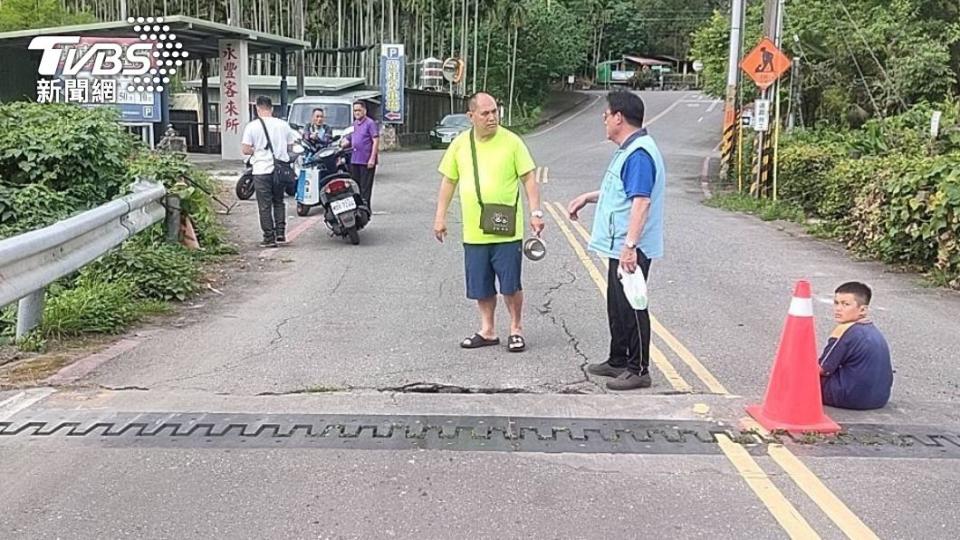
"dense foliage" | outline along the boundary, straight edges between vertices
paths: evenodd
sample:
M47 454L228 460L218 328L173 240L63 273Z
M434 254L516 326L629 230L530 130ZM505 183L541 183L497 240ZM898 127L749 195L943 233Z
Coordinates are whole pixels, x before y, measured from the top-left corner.
M936 141L929 136L930 117L934 106L917 106L905 114L885 119L870 120L861 129L797 131L784 139L780 152L779 194L782 201L799 208L807 218L816 218L818 232L842 241L854 252L930 274L936 282L960 289L960 101L952 101L935 106L943 113L944 130Z
M203 257L225 251L224 232L217 222L209 194L216 187L208 176L191 166L182 155L153 153L119 126L116 112L108 109L88 109L70 105L15 103L0 105L0 239L49 225L123 195L136 178L158 181L181 196L183 212L191 218L203 249L193 253L178 245L164 244L162 225L155 225L91 265L49 287L42 326L24 344L33 347L42 346L44 340L94 332L117 333L144 315L162 309L162 302L183 300L200 289ZM0 313L0 337L9 337L13 331L13 306Z

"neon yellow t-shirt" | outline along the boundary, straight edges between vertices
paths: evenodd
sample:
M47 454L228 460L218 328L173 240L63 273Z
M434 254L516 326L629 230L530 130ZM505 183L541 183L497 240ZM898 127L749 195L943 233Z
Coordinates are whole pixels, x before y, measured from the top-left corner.
M438 169L441 174L458 184L463 224L463 242L469 244L489 244L511 242L523 239L524 231L522 200L517 195L521 187L520 177L532 171L535 165L527 147L519 136L501 126L492 138L486 141L476 140L476 147L482 199L484 203L493 204L517 205L517 225L514 237L485 234L480 228L481 211L476 194L470 143L470 130L464 131L452 142L443 157Z

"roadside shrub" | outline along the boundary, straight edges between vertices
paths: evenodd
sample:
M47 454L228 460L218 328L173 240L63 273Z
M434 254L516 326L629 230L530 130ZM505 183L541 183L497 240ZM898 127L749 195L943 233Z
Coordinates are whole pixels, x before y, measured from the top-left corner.
M205 172L195 167L181 154L170 154L143 151L137 154L130 162L130 176L154 180L162 183L169 191L177 193L181 199L181 208L191 219L201 247L208 251L221 252L225 247L225 231L216 219L215 202L207 193L217 194L218 184Z
M708 206L755 215L764 221L783 220L797 222L802 222L804 215L802 209L792 203L783 201L773 201L769 199L760 199L746 193L728 193L713 196L705 202Z
M40 228L122 196L137 177L156 180L181 196L183 212L190 217L203 250L191 253L179 246L165 244L162 223L149 228L98 261L48 287L44 319L40 328L19 346L35 348L45 341L87 333L118 333L147 314L160 313L168 309L167 301L182 301L198 290L202 264L205 258L229 252L224 229L218 223L210 193L215 194L218 186L208 175L190 164L184 155L152 152L118 125L118 114L109 108L86 108L66 104L0 103L0 239ZM0 339L12 342L16 305L0 310Z
M5 238L26 232L46 226L68 217L77 212L82 205L76 198L41 184L32 184L20 188L0 186L0 238Z
M782 202L801 208L806 216L820 218L816 231L842 241L853 251L890 263L907 266L928 273L941 283L960 289L960 133L960 102L954 100L946 103L918 106L900 116L869 121L858 131L796 131L786 136L780 151L779 197ZM929 135L930 119L934 110L942 111L940 138L934 142ZM724 206L739 208L734 200Z
M0 345L9 338L13 336L15 332L16 308L17 304L12 304L0 309Z
M104 281L89 280L48 299L39 331L43 337L61 338L75 336L87 333L113 334L121 332L131 324L140 319L141 315L135 295L137 289L131 282L121 281L108 283Z
M852 212L857 203L857 195L864 187L882 179L884 175L905 165L896 163L896 158L880 158L873 157L861 159L844 158L836 160L834 166L824 175L818 198L812 213L838 229L853 225L855 221Z
M942 281L956 287L960 286L960 153L918 160L901 157L879 162L876 180L859 194L848 241L850 247L888 262L904 264L931 271Z
M108 108L84 108L67 104L43 104L15 102L0 105L0 182L9 186L40 185L74 200L86 207L96 206L117 196L128 181L126 162L135 147L141 144L118 124L118 112Z
M196 261L192 258L188 251L179 245L163 244L153 244L135 240L126 243L119 249L84 268L81 272L80 284L88 284L95 281L124 282L133 285L133 293L137 298L167 301L172 300L182 301L198 290L200 271Z
M833 170L837 162L845 158L846 152L839 144L819 144L802 141L798 141L783 146L779 153L779 171L778 194L780 198L800 206L807 215L815 215L827 188L835 177Z

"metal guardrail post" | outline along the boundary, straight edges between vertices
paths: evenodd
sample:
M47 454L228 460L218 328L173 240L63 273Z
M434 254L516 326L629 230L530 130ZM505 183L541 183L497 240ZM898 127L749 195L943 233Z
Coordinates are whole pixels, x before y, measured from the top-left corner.
M181 204L178 194L170 193L165 196L165 206L166 210L165 223L165 240L169 243L180 243Z
M18 309L16 323L16 338L19 339L25 336L38 326L41 320L44 308L45 300L45 289L42 288L20 299L18 303Z

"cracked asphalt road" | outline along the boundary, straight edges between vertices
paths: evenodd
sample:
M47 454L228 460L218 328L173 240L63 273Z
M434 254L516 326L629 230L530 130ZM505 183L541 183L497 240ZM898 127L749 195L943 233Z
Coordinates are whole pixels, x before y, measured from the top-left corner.
M431 235L438 176L435 170L443 151L386 153L377 177L377 213L356 247L328 236L319 222L279 251L259 251L255 201L242 201L227 219L251 264L221 295L203 298L198 322L172 325L142 339L140 345L98 369L77 383L169 391L183 388L241 395L294 392L309 388L346 389L402 388L411 385L474 389L520 389L531 392L606 392L602 380L586 375L585 364L604 360L608 343L605 307L599 288L556 221L559 213L548 212L545 239L549 249L545 260L524 265L526 353L510 354L501 346L464 352L458 342L478 328L476 308L464 296L459 204L451 205L449 241L439 245ZM667 156L668 181L666 258L654 262L651 273L652 313L735 395L762 396L794 280L805 277L813 283L819 336L830 332L830 293L838 283L851 279L865 280L875 288L874 317L889 338L898 370L892 406L907 413L920 407L949 408L960 399L960 368L949 360L960 347L960 299L957 294L922 286L916 276L895 273L878 264L851 259L839 246L747 217L704 207L700 178L704 158L715 154L721 108L693 93L646 92L649 128ZM614 146L602 137L602 93L594 93L584 107L525 137L538 166L549 167L549 183L541 184L542 199L556 209L581 192L594 189ZM695 394L714 391L679 361L659 337L654 340ZM656 368L652 393L673 393L672 381ZM502 304L497 325L503 339L508 329ZM289 204L291 230L303 222ZM588 207L581 222L588 228L593 215ZM582 242L572 223L565 223L575 241Z
M889 338L898 372L891 406L873 413L830 410L831 417L847 425L911 426L916 433L960 433L960 364L954 361L960 346L960 297L872 263L853 260L838 246L702 205L701 166L718 142L722 107L693 93L643 93L668 168L667 257L654 263L651 274L652 312L677 343L659 335L654 342L676 374L655 366L653 389L616 395L583 371L588 362L604 361L608 340L605 304L597 283L553 216L547 217L547 258L524 266L526 353L512 354L501 348L461 351L459 341L477 329L476 308L464 298L457 203L448 221L451 235L443 246L431 237L440 151L387 154L377 176L377 213L356 247L327 236L320 225L304 231L288 248L260 252L255 201L242 202L227 219L251 264L218 294L203 299L189 317L134 337L135 347L12 417L16 420L141 413L152 419L175 413L398 415L597 418L735 423L763 394L795 278L813 282L819 342L830 331L830 291L841 281L861 278L875 287L875 319ZM196 538L631 538L635 537L782 538L788 534L760 492L783 492L779 516L801 517L823 538L871 537L849 533L851 520L835 519L836 503L822 504L822 491L760 449L752 449L757 469L743 471L730 456L633 455L307 449L96 448L72 445L69 438L0 437L1 531L14 538L105 537ZM944 488L960 480L956 459L927 459L928 454L820 454L794 448L806 468L880 538L953 538L960 525L957 497ZM586 107L525 138L538 165L549 167L549 183L541 185L544 202L565 204L572 196L595 188L614 146L602 139L602 94L594 94ZM700 360L726 391L706 381L676 344ZM3 409L11 393L0 393L0 423L11 417ZM677 391L677 376L689 384L690 392ZM583 241L568 223L573 242Z

